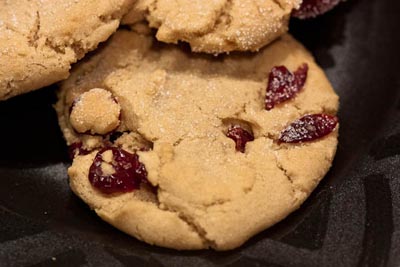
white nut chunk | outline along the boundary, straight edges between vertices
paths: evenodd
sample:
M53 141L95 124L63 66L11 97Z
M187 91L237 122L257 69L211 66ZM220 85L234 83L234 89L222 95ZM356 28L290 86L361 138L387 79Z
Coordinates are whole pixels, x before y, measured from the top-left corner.
M120 123L120 117L121 107L109 91L99 88L95 88L83 93L74 103L70 115L70 122L73 128L79 133L102 134L106 134L116 129Z

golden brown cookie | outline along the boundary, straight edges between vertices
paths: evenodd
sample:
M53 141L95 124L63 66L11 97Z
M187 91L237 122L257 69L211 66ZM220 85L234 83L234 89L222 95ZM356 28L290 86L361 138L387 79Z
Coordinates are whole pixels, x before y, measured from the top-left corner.
M255 51L266 45L287 31L290 15L292 11L300 6L301 0L215 0L211 1L195 0L179 0L175 1L163 0L138 0L134 7L122 22L131 25L145 18L149 23L150 27L157 29L156 37L160 41L171 43L182 41L189 43L193 51L210 53L215 54L233 51Z
M68 80L62 83L57 107L60 125L74 158L69 171L71 189L103 219L119 229L148 243L176 249L194 249L211 248L219 250L232 249L241 245L252 236L278 222L300 206L330 168L336 151L338 130L336 115L338 107L338 98L324 74L307 51L289 35L285 35L258 53L237 53L218 57L187 53L177 47L158 43L151 37L121 30L112 37L104 48L88 60L77 65ZM107 90L117 102L109 102L110 108L117 103L121 111L120 123L107 133L97 134L96 125L85 128L91 134L81 134L81 129L75 129L71 115L85 96L94 90ZM116 112L109 110L115 120ZM105 100L111 99L107 93ZM89 119L93 114L86 114Z
M105 41L117 28L121 18L133 4L134 0L101 0L97 1L87 0L63 0L59 1L47 0L17 0L0 0L0 100L4 100L19 94L43 87L68 77L71 64L82 58L88 52L96 48L100 42Z

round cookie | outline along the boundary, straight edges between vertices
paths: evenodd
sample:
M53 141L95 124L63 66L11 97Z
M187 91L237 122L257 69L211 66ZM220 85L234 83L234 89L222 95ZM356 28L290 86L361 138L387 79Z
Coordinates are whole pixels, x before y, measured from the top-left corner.
M99 43L105 41L117 28L121 18L133 4L134 0L102 0L98 1L86 0L63 0L59 1L45 0L21 0L17 1L7 0L0 0L0 100L4 100L19 94L43 87L68 77L71 64L82 58L88 52L96 48Z
M123 23L128 24L133 24L145 18L149 23L150 27L157 29L156 37L160 41L171 43L182 41L189 43L193 51L210 53L215 54L233 51L255 51L266 45L287 31L291 11L300 6L302 0L215 0L206 2L201 0L178 0L172 2L168 0L138 0L128 15L124 18Z
M307 51L289 35L284 35L258 53L234 53L217 57L188 53L177 47L158 43L151 37L120 29L108 42L104 48L88 60L77 65L68 79L62 83L56 108L61 128L75 158L69 172L71 189L103 219L119 229L148 243L176 249L195 249L212 248L218 250L232 249L241 245L252 236L278 222L300 206L323 177L330 167L336 151L338 130L333 116L338 110L338 98L324 74ZM74 108L74 103L94 88L103 88L111 93L121 108L120 124L109 133L100 135L80 134L72 127L70 115ZM332 124L306 123L314 117L331 119ZM267 88L281 96L272 102L265 99Z

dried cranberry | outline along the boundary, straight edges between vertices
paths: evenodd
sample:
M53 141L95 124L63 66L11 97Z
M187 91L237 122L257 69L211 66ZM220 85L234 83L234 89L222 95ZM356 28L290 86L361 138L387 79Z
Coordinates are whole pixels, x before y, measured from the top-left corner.
M86 155L90 153L90 151L86 149L83 148L83 146L82 142L76 142L72 144L68 147L68 153L71 160L77 155Z
M236 150L241 152L244 153L246 144L247 142L255 140L253 134L245 130L239 126L237 125L234 126L232 126L228 129L227 136L228 137L235 141L236 145Z
M337 5L341 0L303 0L303 1L299 9L293 11L292 16L302 19L318 17L316 16L323 14L327 12Z
M89 170L89 180L92 185L103 193L108 194L119 192L129 192L139 188L141 183L143 182L147 183L147 172L145 166L140 162L137 154L132 154L120 148L112 147L107 147L99 151L95 157L92 165ZM103 173L102 165L105 161L103 159L103 153L109 150L112 152L113 158L112 162L108 163L114 168L114 173L107 175Z
M304 63L292 74L285 66L279 66L272 68L269 77L268 85L266 95L265 106L266 110L270 110L277 104L281 103L294 97L303 87L306 81L307 77L308 69L308 65Z
M290 124L284 131L282 131L278 142L291 143L297 143L305 141L312 141L327 135L332 132L335 128L338 122L338 117L325 114L314 114L310 115L306 115Z

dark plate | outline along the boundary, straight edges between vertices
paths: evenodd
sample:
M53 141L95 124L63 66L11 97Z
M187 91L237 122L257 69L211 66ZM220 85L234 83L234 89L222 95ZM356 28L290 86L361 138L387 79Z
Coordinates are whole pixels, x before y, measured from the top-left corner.
M312 51L326 72L341 97L340 117L341 121L339 150L332 170L302 208L277 225L253 238L242 247L230 252L201 251L197 252L181 252L149 246L116 230L99 219L68 189L66 169L69 163L65 147L52 106L55 101L54 88L49 88L0 103L0 138L1 142L0 159L0 266L44 265L64 266L220 266L395 266L400 264L400 101L399 49L400 45L400 2L388 0L349 0L333 11L317 19L308 21L292 21L291 32Z

